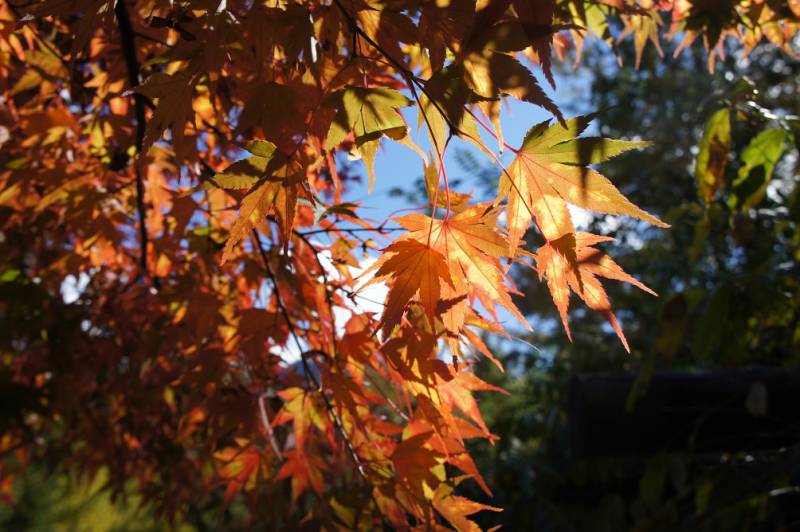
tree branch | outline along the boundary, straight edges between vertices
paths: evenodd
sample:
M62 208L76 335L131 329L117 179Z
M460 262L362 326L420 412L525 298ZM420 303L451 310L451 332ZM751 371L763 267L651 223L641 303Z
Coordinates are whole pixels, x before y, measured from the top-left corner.
M145 278L149 277L149 273L147 261L148 237L144 199L144 185L141 166L142 151L146 125L145 108L147 103L143 95L133 92L136 126L135 140L136 154L136 160L134 164L136 183L136 205L139 221L139 235L140 251L139 262L141 273ZM115 14L117 19L122 49L124 56L128 77L129 84L131 89L140 83L140 71L136 53L135 39L130 17L124 0L117 0L115 7Z
M334 407L325 393L321 383L313 373L306 358L316 352L327 356L325 352L314 350L308 351L304 349L299 340L296 330L282 299L277 281L272 271L267 254L255 229L254 228L252 236L263 262L268 277L273 285L278 306L281 313L301 354L301 361L306 379L322 398L326 408L336 430L344 442L350 456L363 480L371 487L371 484L362 463L355 450Z

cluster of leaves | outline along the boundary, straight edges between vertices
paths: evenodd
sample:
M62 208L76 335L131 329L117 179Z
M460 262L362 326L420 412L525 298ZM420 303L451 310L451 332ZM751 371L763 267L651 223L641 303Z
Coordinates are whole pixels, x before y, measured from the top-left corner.
M133 478L143 500L169 518L196 511L215 497L245 500L253 518L281 526L323 522L345 528L406 527L475 529L469 515L494 508L454 494L466 478L490 493L465 445L470 438L494 439L472 393L499 389L477 378L470 368L478 356L492 357L479 332L504 333L498 311L524 318L511 300L510 263L534 266L548 287L565 324L571 291L607 319L628 347L598 276L645 288L594 247L605 238L576 231L567 204L666 225L628 201L607 178L588 166L643 144L581 136L591 117L564 118L522 61L533 60L552 84L551 48L580 47L588 30L610 40L608 20L621 20L640 50L647 40L657 43L661 14L673 16L672 34L705 39L713 57L723 36L734 36L749 47L764 36L788 51L797 26L797 3L745 2L708 10L705 3L465 1L443 2L309 2L53 0L0 7L0 143L0 215L2 350L3 435L0 444L6 497L16 470L35 460L90 476L106 467L109 488L121 493ZM386 137L417 151L425 169L432 215L412 214L388 222L364 219L342 196L357 176L339 154L363 160L372 182L377 150ZM483 134L516 154L491 202L475 203L449 186L443 155L453 137L470 142L502 165ZM500 126L501 102L508 97L543 106L558 120L533 126L518 149L505 144ZM380 316L363 309L364 285L382 282L389 286ZM533 221L546 242L533 254L520 240ZM416 111L425 149L411 140L403 112Z
M800 64L765 46L755 50L743 61L731 54L709 76L703 54L691 53L661 61L654 52L645 53L640 70L632 68L635 48L622 43L619 48L626 66L616 67L601 51L589 49L582 74L592 81L591 105L608 109L598 118L600 133L613 136L641 135L655 142L647 152L631 152L602 166L634 202L654 212L662 212L673 228L661 232L599 216L587 223L592 230L616 239L607 246L624 268L634 271L661 295L655 306L648 294L619 285L608 287L618 313L624 320L632 355L625 355L607 342L609 331L601 331L602 316L582 315L571 344L562 330L548 325L558 322L558 313L541 302L546 290L532 274L521 269L513 276L524 297L517 300L521 311L540 327L526 338L540 349L535 351L511 347L499 356L507 369L504 375L485 364L477 369L482 378L511 392L511 397L486 396L480 407L491 429L504 437L494 446L475 446L473 456L490 487L525 485L526 490L498 490L493 503L506 509L498 518L509 529L562 530L789 530L797 526L800 473L798 446L718 452L698 451L691 442L678 439L668 452L582 459L569 451L567 389L574 373L635 373L640 377L628 396L631 404L648 391L648 380L654 371L702 372L722 368L759 366L795 368L800 361L800 197L798 166ZM730 119L730 138L722 158L724 170L709 201L696 177L705 160L721 114ZM759 199L737 186L745 175L769 180L766 193ZM637 170L648 167L647 180L636 178ZM769 411L782 406L770 395ZM756 160L755 145L764 146L763 155ZM478 516L482 526L498 522ZM784 429L797 440L796 426ZM739 207L748 198L749 208Z

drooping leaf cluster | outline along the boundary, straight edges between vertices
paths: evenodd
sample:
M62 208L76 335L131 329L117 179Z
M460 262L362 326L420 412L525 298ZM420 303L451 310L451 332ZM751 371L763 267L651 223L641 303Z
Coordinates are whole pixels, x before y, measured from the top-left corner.
M490 487L525 485L527 490L497 490L493 503L505 509L501 516L478 516L481 526L500 524L509 529L562 530L662 529L720 531L792 529L797 519L800 456L797 443L774 449L765 443L769 433L753 434L753 449L724 449L729 440L720 438L718 451L702 451L681 436L663 443L663 450L587 458L575 455L569 446L571 415L567 401L570 381L574 374L634 374L636 385L622 388L635 409L653 399L649 381L654 372L702 372L712 377L718 369L757 367L794 369L800 352L800 189L797 177L800 102L797 98L800 64L767 47L756 48L744 62L732 54L709 76L702 53L692 53L661 61L651 49L638 70L633 68L634 46L622 44L623 66L615 66L596 49L589 50L582 73L592 81L591 105L607 109L598 119L599 132L611 136L642 136L654 142L650 150L630 152L601 166L634 202L652 212L662 212L672 227L668 232L645 228L635 221L620 222L599 215L586 223L591 231L616 238L605 247L626 270L633 272L661 295L656 302L644 292L619 284L608 286L618 314L623 320L632 355L627 355L607 341L610 331L602 331L603 316L575 313L571 344L562 330L550 326L560 320L557 312L541 300L546 291L535 274L521 270L511 274L525 297L518 299L520 310L540 326L525 338L540 349L515 346L497 352L507 370L502 375L489 363L479 368L480 377L511 392L511 396L488 396L480 403L483 415L494 432L516 438L501 438L495 446L474 446L473 456ZM726 165L709 202L695 173L704 156L708 126L721 108L730 117L730 141L723 157ZM744 193L757 193L758 187L737 190L736 183L742 175L769 176L766 193L759 200ZM700 407L703 417L696 430L706 430L718 411L711 407ZM770 156L753 162L754 145L764 146L763 154L781 153L773 167ZM785 405L770 391L769 413ZM799 441L795 425L780 424L792 440ZM676 386L663 400L678 400L683 392ZM650 179L639 179L636 172L647 167ZM742 210L738 197L751 204Z
M14 473L31 461L46 461L91 476L104 467L115 493L134 482L144 501L172 520L219 496L225 505L243 500L254 518L283 526L322 522L345 528L407 527L475 529L469 515L495 508L455 494L465 480L490 493L464 443L471 438L496 439L482 418L474 392L499 390L476 377L470 368L478 357L494 358L480 334L504 334L503 314L524 318L511 299L510 264L533 267L547 285L565 326L571 292L610 322L626 347L627 343L599 278L624 281L648 290L595 247L606 239L575 230L568 205L665 224L631 203L591 165L645 144L581 136L591 117L565 118L538 83L531 67L553 84L551 54L573 47L578 55L588 34L612 41L632 34L639 53L648 40L658 45L662 17L673 17L669 32L687 44L702 37L714 62L721 40L732 35L749 48L765 37L791 54L798 6L748 1L709 11L704 3L467 1L439 2L306 2L49 0L22 5L0 4L0 227L2 315L2 390L12 398L0 443L7 496ZM403 143L427 175L430 211L374 222L344 197L358 175L342 155L362 160L371 183L381 142ZM493 201L478 203L450 187L443 156L455 138L472 144L496 161L504 176ZM541 106L556 120L533 126L518 149L504 144L499 112L506 97ZM365 308L372 286L388 287L379 312ZM534 225L546 242L537 250L526 249L522 237ZM496 151L513 151L515 162L503 169ZM621 21L626 30L612 37L608 20ZM405 119L414 115L420 135L416 141Z

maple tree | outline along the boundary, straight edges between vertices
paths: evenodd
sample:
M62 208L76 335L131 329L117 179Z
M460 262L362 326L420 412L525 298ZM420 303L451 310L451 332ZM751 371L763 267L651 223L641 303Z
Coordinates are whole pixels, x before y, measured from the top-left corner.
M502 392L470 371L477 357L494 358L480 334L505 334L504 313L528 326L512 299L511 264L528 265L545 280L566 327L570 291L609 320L626 348L627 343L598 277L627 282L650 291L595 247L605 238L576 231L567 204L667 226L631 203L591 165L647 143L581 136L593 117L565 118L537 82L536 69L554 86L551 55L580 57L587 34L613 43L632 35L639 59L648 41L658 48L661 37L680 39L680 49L703 40L711 69L729 37L749 50L764 38L792 55L800 8L796 2L742 1L715 7L699 2L362 1L304 2L49 0L24 4L0 3L0 143L1 311L8 333L2 340L4 391L21 401L0 439L4 496L25 464L42 460L89 475L107 469L107 487L120 494L132 478L144 501L171 520L192 510L199 494L220 492L224 506L241 497L255 518L281 523L322 522L338 528L477 528L468 516L493 508L455 494L466 478L490 493L464 443L471 438L496 439L480 414L474 392ZM416 151L426 179L428 211L372 221L343 196L359 176L342 155L362 160L372 185L380 144L392 141ZM443 156L454 138L470 143L496 162L503 174L495 200L481 203L450 187ZM506 144L501 127L501 106L509 97L546 108L555 119L533 126L518 149ZM383 281L389 288L380 315L362 309L364 287ZM522 237L532 224L547 242L537 250L527 250ZM85 278L76 301L65 301L63 286ZM422 137L415 142L405 119L414 114ZM505 149L516 157L506 168L498 155Z

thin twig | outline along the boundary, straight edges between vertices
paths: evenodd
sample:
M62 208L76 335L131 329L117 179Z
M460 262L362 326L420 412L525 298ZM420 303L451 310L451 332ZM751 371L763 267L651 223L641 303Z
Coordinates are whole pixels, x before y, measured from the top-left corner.
M401 227L382 227L361 228L346 228L348 229L333 227L312 230L301 232L295 231L295 234L302 237L307 237L313 235L322 233L343 232L350 234L360 232L375 232L381 235L392 232L401 231L405 229Z
M271 424L269 418L266 408L265 401L268 394L265 392L259 396L258 401L262 425L267 433L270 444L278 460L282 460L282 454L278 442Z

